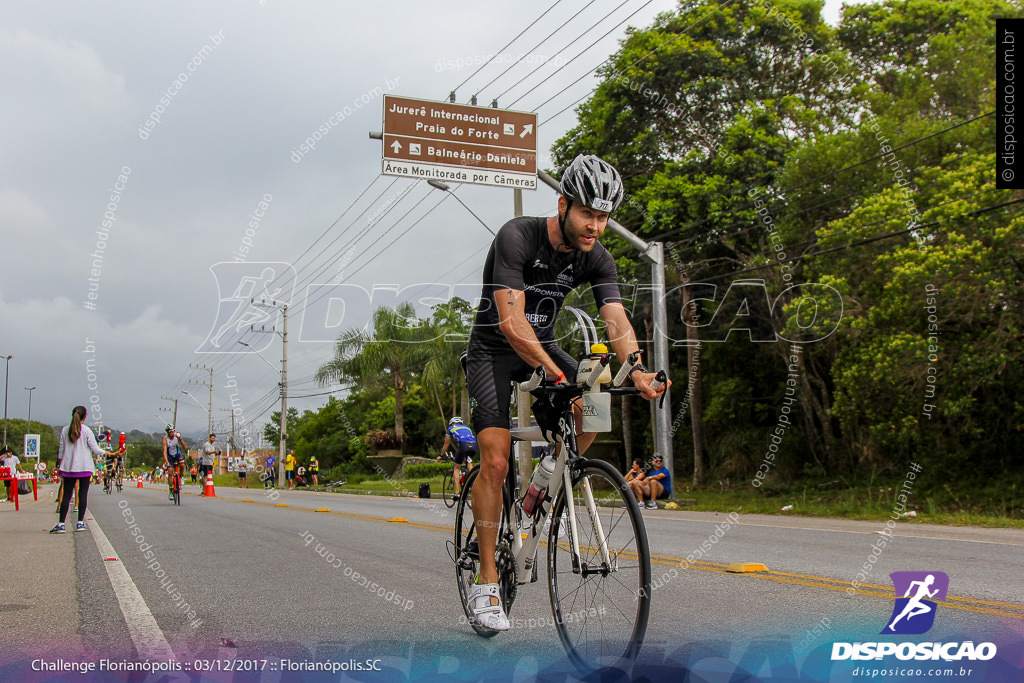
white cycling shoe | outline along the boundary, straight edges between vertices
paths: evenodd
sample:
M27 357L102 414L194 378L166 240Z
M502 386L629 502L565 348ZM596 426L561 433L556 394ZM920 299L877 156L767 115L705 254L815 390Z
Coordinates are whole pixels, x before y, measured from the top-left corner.
M510 623L501 603L499 584L477 584L473 583L469 596L469 602L471 610L477 623L486 628L497 631L503 631L510 629ZM491 597L498 599L496 605L491 604Z

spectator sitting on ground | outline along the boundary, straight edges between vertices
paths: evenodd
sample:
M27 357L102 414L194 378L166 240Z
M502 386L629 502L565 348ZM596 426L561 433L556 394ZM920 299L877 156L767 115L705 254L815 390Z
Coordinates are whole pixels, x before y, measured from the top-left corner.
M664 467L662 455L656 454L653 460L653 468L648 472L642 475L637 475L629 481L629 485L641 508L657 509L656 499L668 498L671 494L671 477L668 469Z

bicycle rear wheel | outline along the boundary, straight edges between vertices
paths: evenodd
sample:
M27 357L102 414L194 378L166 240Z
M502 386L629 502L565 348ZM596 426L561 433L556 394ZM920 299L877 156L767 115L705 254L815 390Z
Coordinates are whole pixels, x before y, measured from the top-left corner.
M549 593L559 637L570 659L582 673L620 664L636 657L643 643L650 610L650 556L646 533L639 507L622 476L607 462L589 460L573 473L571 497L563 488L553 506L548 543L548 573ZM575 520L580 565L574 566L572 528L568 521Z
M480 469L476 468L469 473L463 486L456 510L454 548L453 556L455 560L457 586L467 620L478 634L485 637L492 637L499 632L480 625L474 617L468 601L470 591L479 571L479 557L478 540L472 506L472 491ZM495 557L498 571L502 604L507 616L510 612L516 595L517 584L515 572L515 559L511 549L512 534L515 533L510 524L510 496L507 485L503 485L503 498Z
M450 508L454 506L456 501L454 497L455 493L454 486L454 481L451 470L444 477L442 489L442 495L445 505Z

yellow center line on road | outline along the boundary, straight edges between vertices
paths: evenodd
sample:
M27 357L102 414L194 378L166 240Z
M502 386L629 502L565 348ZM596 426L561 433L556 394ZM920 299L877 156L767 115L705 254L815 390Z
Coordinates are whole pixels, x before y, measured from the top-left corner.
M698 560L691 562L679 557L651 554L652 565L666 565L730 575L814 588L845 592L849 586L849 581L805 574L771 571L763 572L733 573L726 571L729 564ZM1024 620L1024 605L983 600L963 596L947 595L944 606L949 608L1019 620ZM285 510L311 512L391 525L404 526L452 534L455 527L424 522L396 521L389 517L333 511L321 512L315 508L293 507L278 508L274 503L241 500L229 498L219 498L223 501L242 502ZM890 587L873 584L862 584L853 594L890 600L894 597ZM630 559L637 559L636 552L628 551L619 554ZM657 572L652 566L652 575Z

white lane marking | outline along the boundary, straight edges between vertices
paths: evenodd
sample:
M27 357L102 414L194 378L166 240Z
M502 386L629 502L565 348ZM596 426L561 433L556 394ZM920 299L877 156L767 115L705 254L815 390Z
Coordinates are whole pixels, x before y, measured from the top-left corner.
M928 536L913 533L913 529L902 530L897 527L897 531L903 531L911 533L894 533L893 536L905 539L916 539L970 543L977 543L1021 547L1024 543L1017 541L1000 541L960 538L956 537ZM741 519L737 526L773 528L797 531L815 531L831 533L844 533L864 535L872 535L879 534L879 531L864 530L832 529L775 525L764 523L745 522ZM701 520L688 520L692 521L703 521Z
M103 562L126 623L132 641L140 660L177 660L176 656L157 623L140 592L134 583L122 561L118 561ZM89 529L96 543L102 559L109 557L119 557L95 519L89 521Z
M896 531L905 533L894 533L893 537L908 539L917 539L1014 546L1019 547L1024 546L1024 540L991 540L971 539L949 536L928 536L913 532L918 531L927 532L927 528L910 527L900 528L898 525ZM837 529L797 526L782 524L770 524L766 522L744 521L741 514L738 526L770 528L795 531L815 531L829 533L842 533L860 535L879 535L879 529ZM666 522L685 522L703 524L712 524L721 523L722 519L707 520L684 517L674 520L667 516L659 516L650 518ZM885 525L885 520L881 520L880 524ZM1017 529L1007 529L1013 532ZM871 522L862 522L866 525Z

